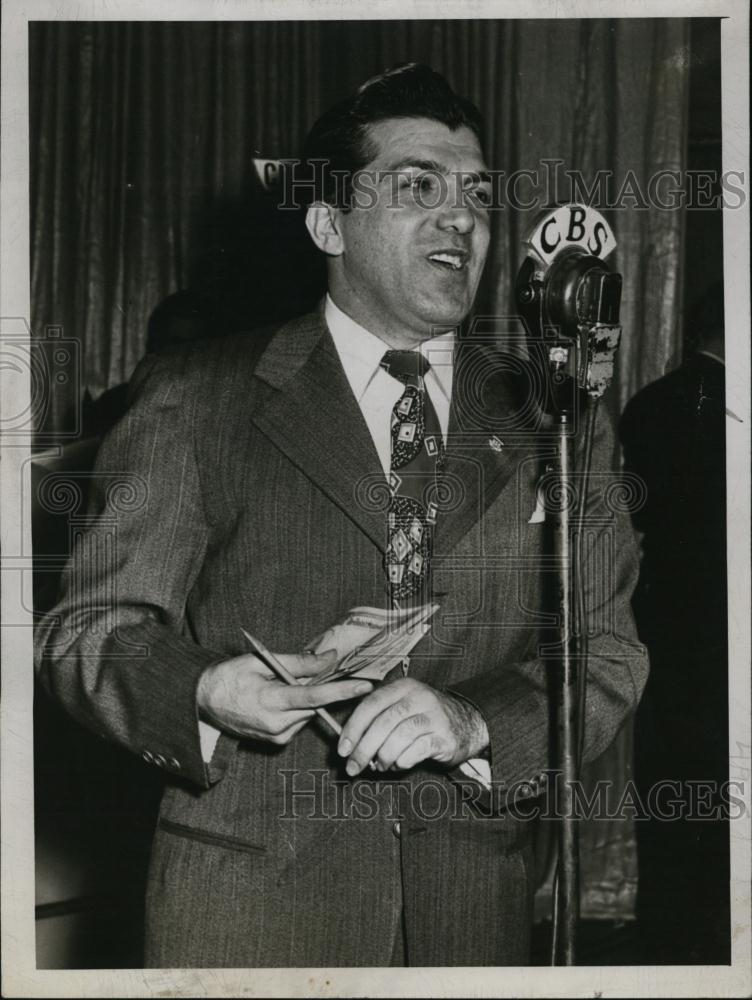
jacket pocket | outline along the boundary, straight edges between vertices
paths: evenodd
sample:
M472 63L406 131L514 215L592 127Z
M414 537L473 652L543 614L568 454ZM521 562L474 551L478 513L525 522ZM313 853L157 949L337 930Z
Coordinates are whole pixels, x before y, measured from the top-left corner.
M165 832L175 836L216 846L235 851L259 856L267 854L268 850L265 845L253 844L236 837L220 834L173 821L161 817L158 821L158 827Z

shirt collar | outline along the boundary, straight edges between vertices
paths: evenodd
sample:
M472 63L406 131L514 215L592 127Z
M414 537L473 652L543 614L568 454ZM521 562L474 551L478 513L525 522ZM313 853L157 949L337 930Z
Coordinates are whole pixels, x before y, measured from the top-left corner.
M382 340L360 325L338 307L327 293L325 307L325 319L354 395L359 402L373 379L380 369L380 363L388 347ZM441 392L450 400L452 383L455 334L453 330L423 342L416 348L429 362Z

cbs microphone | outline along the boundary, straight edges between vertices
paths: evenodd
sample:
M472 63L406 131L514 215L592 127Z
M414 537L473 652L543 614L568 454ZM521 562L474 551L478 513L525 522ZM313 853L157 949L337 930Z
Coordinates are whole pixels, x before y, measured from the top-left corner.
M583 530L595 417L600 398L611 383L620 336L619 313L622 279L604 263L617 244L612 230L600 212L579 204L569 204L545 210L535 219L523 242L527 252L516 281L516 303L528 333L531 355L537 356L547 377L544 407L551 417L556 436L547 453L546 473L554 487L551 491L552 552L557 570L557 638L551 663L556 733L556 756L562 813L558 821L558 858L554 882L552 964L575 965L579 913L579 833L574 796L581 761L588 651L583 573ZM575 468L575 442L584 428L580 470ZM569 496L576 496L576 505L570 505Z
M621 335L619 320L622 280L621 275L611 271L605 261L617 245L614 234L606 219L596 210L580 204L569 204L542 211L533 222L523 241L527 254L518 275L515 288L517 304L531 338L542 342L548 347L548 359L553 371L567 373L592 399L601 397L612 381L615 358Z

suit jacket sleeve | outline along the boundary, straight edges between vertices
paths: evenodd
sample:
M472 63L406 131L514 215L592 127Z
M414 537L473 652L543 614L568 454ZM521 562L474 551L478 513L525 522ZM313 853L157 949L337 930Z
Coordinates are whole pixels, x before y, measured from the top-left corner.
M206 788L220 777L234 744L225 736L207 766L201 752L196 701L197 680L205 668L227 657L198 645L190 636L185 612L187 598L202 564L210 535L203 509L192 431L199 396L186 374L184 362L150 356L141 363L132 381L132 406L109 434L99 450L89 493L88 514L63 575L59 602L37 627L34 663L43 686L79 721L94 732L156 762L174 774Z
M588 624L589 654L584 725L583 762L588 762L603 753L638 703L648 674L645 648L638 642L630 603L639 568L637 544L626 508L630 507L628 484L608 473L613 464L614 436L607 414L599 412L593 446L591 479L585 515L586 542L583 554L584 599ZM538 658L512 663L501 663L449 689L474 704L484 718L489 729L492 779L506 786L531 783L535 792L543 771L555 765L550 752L552 738L550 682L557 661L553 652L543 658L538 650Z

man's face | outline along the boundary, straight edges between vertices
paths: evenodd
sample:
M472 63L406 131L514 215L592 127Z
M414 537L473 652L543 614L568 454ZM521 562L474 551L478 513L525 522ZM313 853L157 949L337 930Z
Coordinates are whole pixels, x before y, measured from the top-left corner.
M387 119L370 126L369 133L377 153L364 170L363 186L350 213L337 213L343 248L330 272L330 288L337 304L362 325L394 347L409 347L457 325L470 312L488 249L490 184L478 139L467 126L454 131L430 118Z

